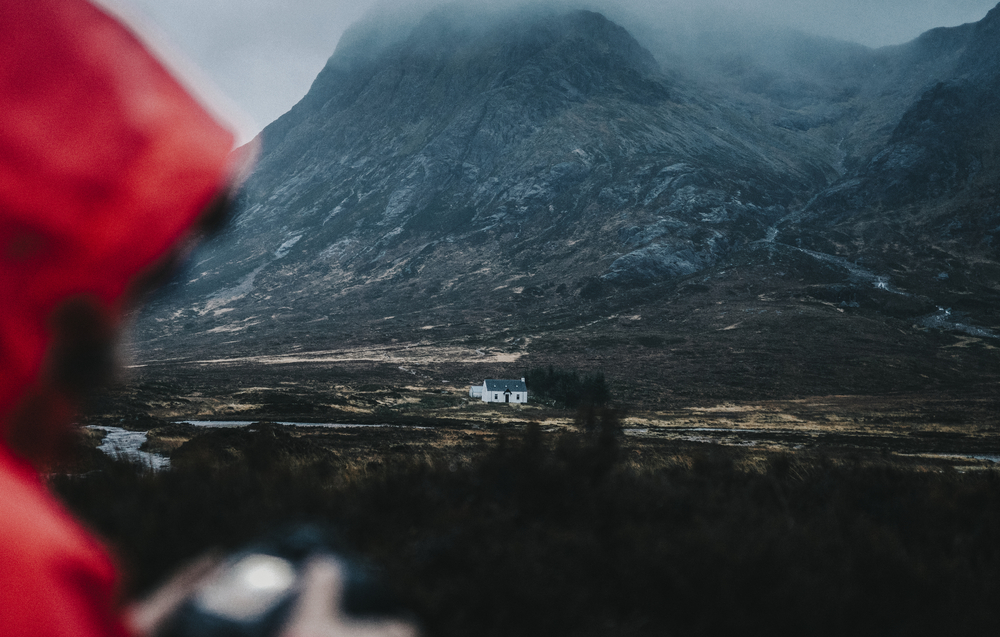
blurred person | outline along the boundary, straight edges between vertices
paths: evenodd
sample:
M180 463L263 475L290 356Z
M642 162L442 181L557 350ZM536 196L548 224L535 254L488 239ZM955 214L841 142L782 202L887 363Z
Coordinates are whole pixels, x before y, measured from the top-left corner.
M232 133L219 123L151 56L135 35L102 9L81 0L0 0L0 311L0 635L128 635L116 602L116 568L107 553L49 494L39 476L71 440L75 410L85 392L113 373L115 337L139 283L194 238L206 210L220 209L235 171Z
M98 637L153 634L175 608L214 573L211 559L191 565L147 600L126 610L117 599L118 572L108 552L49 493L40 476L73 436L75 411L86 392L114 374L114 346L130 306L184 255L227 208L229 194L245 170L249 149L234 153L235 136L154 57L134 32L103 8L84 0L0 0L0 635ZM317 560L309 566L285 634L300 637L364 634L415 634L409 624L350 621L335 606L341 579L336 561Z

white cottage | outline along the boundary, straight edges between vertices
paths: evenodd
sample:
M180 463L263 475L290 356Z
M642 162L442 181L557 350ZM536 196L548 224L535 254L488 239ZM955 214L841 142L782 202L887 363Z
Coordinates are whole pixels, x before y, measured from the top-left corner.
M470 397L480 397L483 402L491 402L524 404L528 402L528 394L524 377L519 380L486 379L482 386L470 386Z

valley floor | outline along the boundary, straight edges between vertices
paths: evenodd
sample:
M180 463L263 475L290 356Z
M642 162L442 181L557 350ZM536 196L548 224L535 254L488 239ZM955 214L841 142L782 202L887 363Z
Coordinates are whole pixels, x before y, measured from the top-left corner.
M85 423L149 431L180 421L222 421L413 425L478 437L522 430L532 422L547 432L574 431L575 410L560 408L550 400L534 398L528 405L489 405L469 396L469 388L497 369L495 363L385 362L338 360L335 366L313 354L304 362L276 364L246 363L152 364L135 370L132 382L95 399ZM683 440L771 451L861 450L961 466L988 466L1000 460L1000 398L988 385L960 391L859 395L809 396L789 399L716 401L650 400L633 405L617 401L624 435L633 440ZM511 377L522 377L526 370L505 366Z
M999 618L995 601L1000 591L1000 432L997 397L989 391L819 396L761 400L648 401L627 409L569 411L538 400L523 406L487 405L468 397L468 385L495 368L342 361L332 364L160 364L138 368L130 383L95 398L85 419L89 453L50 476L51 488L116 547L132 574L131 592L139 593L206 548L234 549L289 522L308 520L325 526L340 544L376 565L429 635L716 635L741 631L814 635L971 634L991 631ZM114 460L92 449L107 435L98 425L146 433L145 450L170 459L168 472ZM210 420L237 420L256 424L218 428L189 423ZM317 427L323 423L382 425L362 427Z

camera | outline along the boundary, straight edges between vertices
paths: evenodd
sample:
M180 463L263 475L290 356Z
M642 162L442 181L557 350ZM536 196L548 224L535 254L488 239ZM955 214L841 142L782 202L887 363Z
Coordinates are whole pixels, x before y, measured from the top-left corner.
M313 526L303 526L278 534L271 538L245 547L226 558L218 575L199 586L167 621L156 637L273 637L280 633L294 606L300 590L302 573L307 562L316 556L336 560L341 569L343 584L341 599L331 600L331 604L338 604L342 613L360 619L405 618L408 614L400 602L381 582L377 572L372 566L335 549L328 534Z

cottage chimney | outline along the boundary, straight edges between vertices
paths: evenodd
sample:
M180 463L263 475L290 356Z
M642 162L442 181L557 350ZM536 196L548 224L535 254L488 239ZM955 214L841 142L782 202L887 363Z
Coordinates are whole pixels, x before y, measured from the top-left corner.
M521 382L525 382L525 378L523 376L521 379Z

